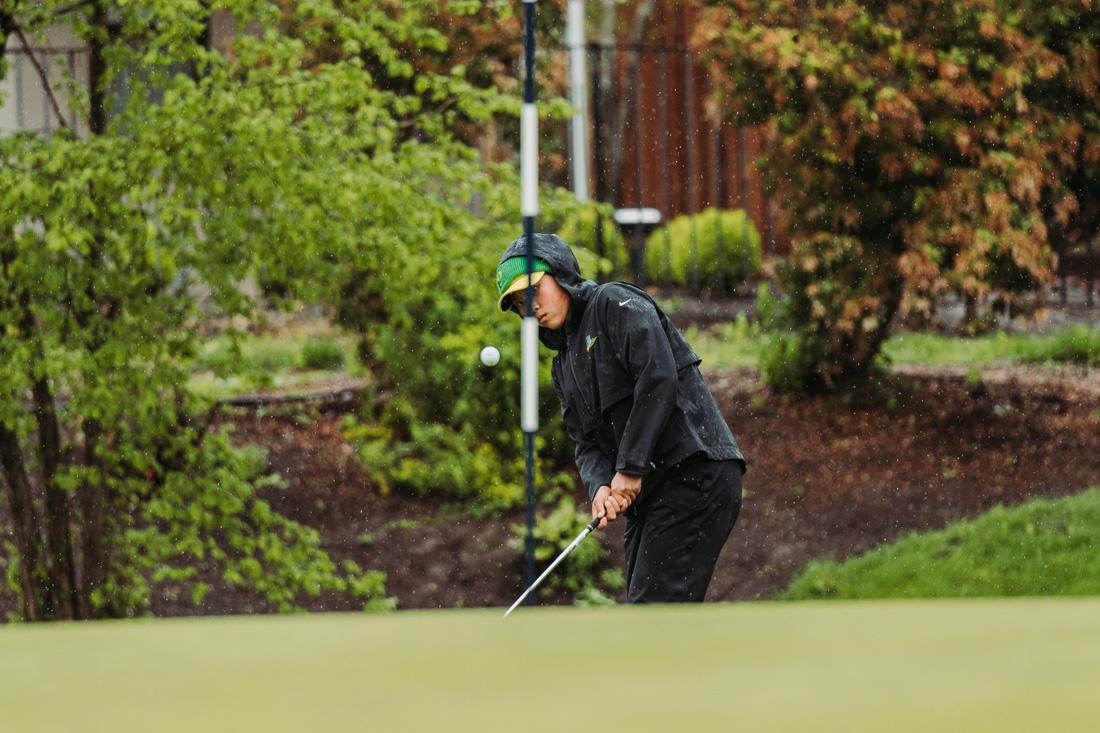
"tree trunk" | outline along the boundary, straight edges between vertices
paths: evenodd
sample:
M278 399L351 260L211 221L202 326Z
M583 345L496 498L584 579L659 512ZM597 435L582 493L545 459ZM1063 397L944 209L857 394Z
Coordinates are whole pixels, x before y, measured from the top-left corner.
M82 551L81 580L79 595L81 609L89 619L101 616L92 603L92 593L102 586L107 572L107 544L105 534L105 490L100 477L85 481L79 488L77 496L81 514L81 546ZM106 70L105 45L102 35L92 34L89 44L89 132L93 135L105 134L107 126L107 100L103 82ZM102 424L97 420L89 419L83 424L84 444L84 463L95 475L101 464L95 453L102 440L104 432ZM89 21L93 27L105 31L109 38L113 34L104 4L96 1ZM100 247L95 242L89 260L96 265L101 263ZM93 354L101 347L94 339L87 350ZM94 304L98 300L90 285L87 296Z
M33 389L35 412L39 435L39 450L46 496L48 550L50 557L57 597L56 618L68 620L79 617L76 595L77 585L71 535L69 502L67 493L56 485L56 475L61 462L61 448L60 431L54 405L54 398L47 379L44 375L35 379Z
M61 463L61 436L48 375L44 373L45 358L40 346L32 341L32 359L27 366L28 376L32 384L34 414L38 429L38 451L46 500L46 515L47 551L52 580L54 618L66 620L74 619L76 610L75 601L76 580L71 535L69 503L67 493L56 485L56 475ZM18 295L22 312L20 327L27 334L34 334L39 329L31 310L29 293L24 290ZM36 367L44 367L40 374Z
M962 326L964 330L972 327L977 322L978 316L978 297L969 292L965 292L963 296L965 305Z
M4 425L0 425L0 464L7 489L20 565L21 604L24 620L31 621L44 620L52 615L52 590L40 530L40 524L35 507L33 487L26 472L18 436Z
M89 45L89 130L92 135L102 135L106 132L107 115L106 92L104 88L104 80L107 67L104 55L104 44L99 34L93 33ZM94 29L102 29L110 33L107 13L103 3L95 2L90 22Z
M81 485L79 494L82 518L82 543L83 553L81 603L90 618L100 617L100 613L92 606L92 593L102 586L107 575L108 563L105 518L105 491L101 480L92 479ZM84 427L85 444L84 449L86 466L94 469L99 467L100 463L95 453L103 438L102 426L96 421L88 421Z

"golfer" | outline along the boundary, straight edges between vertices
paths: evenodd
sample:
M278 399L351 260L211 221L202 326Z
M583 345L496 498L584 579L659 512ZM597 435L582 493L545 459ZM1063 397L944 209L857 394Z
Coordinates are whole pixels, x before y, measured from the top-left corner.
M534 314L540 323L540 341L556 353L552 365L553 384L562 407L565 428L576 443L576 463L591 500L592 517L604 515L600 528L625 516L625 567L628 603L702 602L720 552L735 523L741 506L741 480L747 464L697 367L701 360L651 297L633 285L616 282L601 284L582 278L574 253L558 235L534 234ZM500 309L523 314L526 284L526 240L521 236L505 249L495 273Z

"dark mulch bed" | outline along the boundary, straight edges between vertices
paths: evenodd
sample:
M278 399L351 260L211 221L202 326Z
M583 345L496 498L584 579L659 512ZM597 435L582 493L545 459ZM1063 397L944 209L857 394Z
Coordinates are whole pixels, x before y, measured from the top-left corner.
M708 599L719 600L767 598L784 588L809 559L820 556L850 557L909 532L937 529L1000 504L1013 505L1034 497L1064 496L1100 483L1100 396L1095 373L1079 379L1062 370L991 370L982 384L972 384L960 375L947 375L930 370L910 370L910 390L894 407L854 408L826 399L791 402L769 395L749 374L731 375L731 387L718 390L723 411L753 464L745 479L749 493L733 536L723 553Z
M770 393L749 369L707 374L728 422L751 462L742 514L718 566L707 600L763 599L781 591L809 559L821 556L849 557L913 531L932 530L1000 504L1015 504L1036 496L1065 496L1100 482L1100 373L1025 369L990 370L982 384L972 384L962 373L913 368L903 375L909 387L891 404L856 407L833 398L789 400ZM405 608L508 605L520 591L520 556L509 546L513 525L522 521L521 513L499 519L471 518L452 505L394 495L381 496L339 430L342 406L315 410L309 421L300 420L301 410L241 411L233 419L235 439L269 446L272 469L287 477L289 488L265 492L278 510L319 530L329 553L387 573L387 590ZM261 612L269 609L251 597L217 586L200 609L183 602L158 597L153 608L158 615ZM604 535L614 565L621 561L622 530L614 525ZM324 597L307 604L315 610L350 609L347 599ZM364 531L372 535L370 544L359 543Z
M1013 504L1038 496L1062 496L1100 483L1100 395L1095 372L1080 378L1065 370L993 369L979 386L944 370L914 370L903 376L908 386L892 404L856 407L833 398L790 400L771 394L749 369L707 375L727 419L752 464L745 480L746 494L741 517L719 563L708 600L766 599L784 588L811 557L850 557L908 532L935 529L1001 504ZM520 561L508 542L521 514L497 520L469 518L449 504L378 494L337 428L339 414L321 414L309 426L276 415L236 419L236 437L269 445L273 468L289 478L290 490L270 495L278 509L319 529L330 553L388 573L387 589L403 608L508 605L520 590ZM621 525L604 532L613 565L621 562ZM370 547L360 547L355 537L367 530L374 536Z

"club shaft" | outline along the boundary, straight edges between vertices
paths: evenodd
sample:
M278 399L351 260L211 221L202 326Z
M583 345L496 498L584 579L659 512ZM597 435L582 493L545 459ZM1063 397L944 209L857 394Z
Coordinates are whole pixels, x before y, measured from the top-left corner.
M512 605L505 613L502 617L507 618L510 613L523 602L526 597L539 586L539 585L568 554L589 534L594 530L600 518L596 518L590 523L585 528L558 556Z

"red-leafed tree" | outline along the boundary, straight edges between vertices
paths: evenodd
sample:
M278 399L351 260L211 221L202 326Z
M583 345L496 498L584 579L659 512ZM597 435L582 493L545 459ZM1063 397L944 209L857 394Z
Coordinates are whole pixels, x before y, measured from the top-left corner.
M720 88L714 109L742 123L769 122L772 133L768 151L759 162L795 244L790 258L778 268L785 299L772 310L784 326L765 358L765 373L774 384L799 389L827 389L868 376L892 321L900 311L929 313L936 293L952 287L976 300L994 294L1005 299L1050 280L1054 261L1050 231L1062 237L1090 237L1096 230L1095 196L1098 152L1097 13L1090 0L1062 0L1042 5L1016 0L815 3L739 0L706 10L695 38Z

